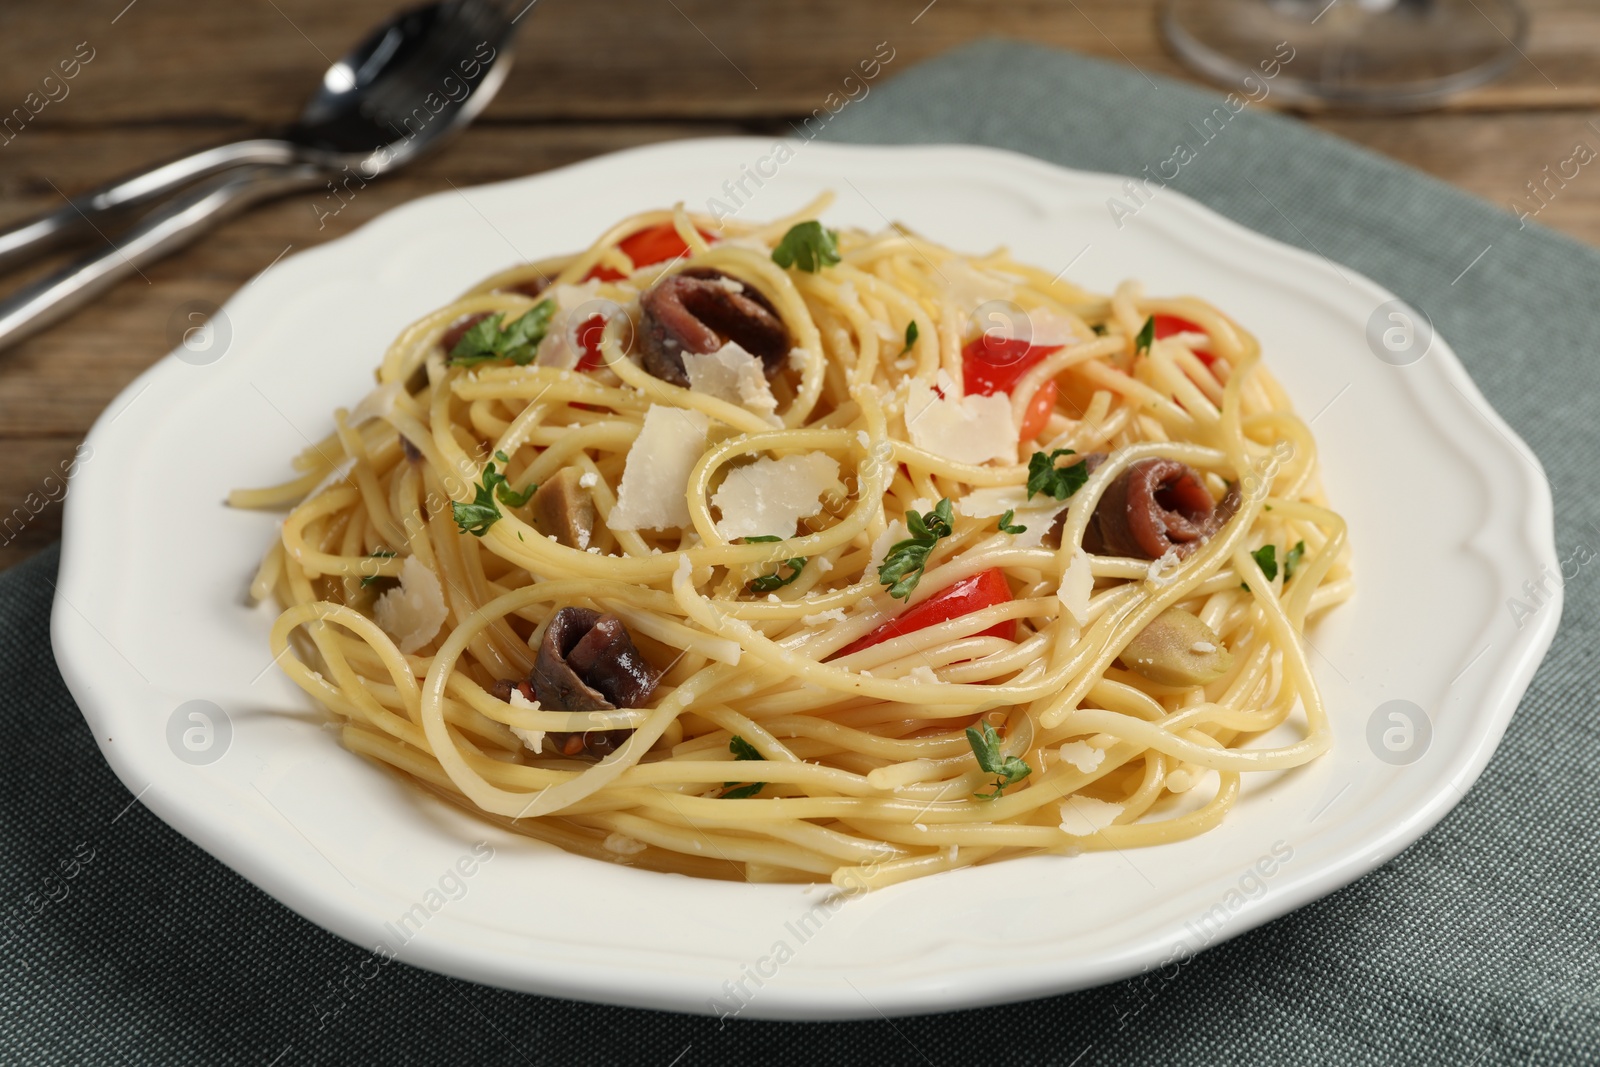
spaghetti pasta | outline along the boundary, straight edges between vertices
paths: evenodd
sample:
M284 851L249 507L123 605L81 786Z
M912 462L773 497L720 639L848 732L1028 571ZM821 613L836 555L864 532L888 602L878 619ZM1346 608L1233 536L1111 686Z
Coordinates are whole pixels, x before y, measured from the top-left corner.
M677 208L624 218L583 252L504 270L407 328L385 354L371 395L334 415L334 431L294 460L295 478L276 488L235 491L234 506L290 509L251 589L283 605L269 642L290 678L340 721L345 746L500 824L593 858L703 876L874 887L1004 857L1163 844L1212 829L1237 801L1245 773L1295 768L1328 749L1331 733L1301 635L1308 619L1352 593L1344 522L1322 497L1314 442L1243 327L1198 298L1153 298L1131 281L1099 296L999 252L964 256L905 230L831 232L818 223L825 200L769 225L712 221ZM1270 747L1246 743L1287 723L1297 739Z

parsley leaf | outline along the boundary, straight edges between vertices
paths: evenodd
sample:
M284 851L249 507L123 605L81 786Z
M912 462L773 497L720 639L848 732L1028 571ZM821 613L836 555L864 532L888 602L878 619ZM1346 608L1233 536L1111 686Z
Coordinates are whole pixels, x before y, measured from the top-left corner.
M1285 583L1289 580L1299 565L1305 552L1305 542L1301 540L1285 554L1283 565Z
M912 320L908 324L905 331L905 345L900 355L902 356L911 351L919 336L919 330L916 321Z
M992 800L999 797L1005 787L1017 783L1029 776L1032 768L1020 757L1003 755L999 738L991 725L986 721L980 721L979 727L967 727L966 735L980 768L986 773L997 775L992 792L974 794L980 799Z
M1071 449L1058 449L1050 453L1036 452L1030 457L1027 487L1029 500L1035 494L1047 494L1057 500L1064 500L1073 495L1088 480L1087 464L1082 461L1067 467L1058 468L1053 464L1057 458L1077 454Z
M1135 344L1135 350L1137 354L1147 354L1153 344L1155 327L1153 316L1149 316L1137 336Z
M999 519L998 527L1000 531L1008 534L1017 535L1026 532L1027 526L1013 524L1014 509L1008 509Z
M1108 334L1108 330L1105 324L1101 323L1096 323L1091 326L1091 329L1096 336L1105 336Z
M764 761L765 757L750 743L738 735L734 735L729 741L729 749L733 754L736 761ZM756 795L763 789L766 783L760 782L741 784L734 782L725 782L726 791L721 795L720 799L745 799Z
M452 502L453 516L461 532L481 537L503 516L495 500L512 507L521 507L531 499L537 487L531 483L520 493L511 490L505 476L496 470L492 461L485 465L481 483L475 486L475 499L470 503ZM509 459L503 451L496 451L493 457L503 464L509 464Z
M841 260L837 245L837 231L825 229L816 219L792 225L770 256L775 263L784 268L796 267L805 272L815 273L827 266L838 264Z
M466 331L450 352L448 362L455 365L474 365L479 363L506 360L517 365L527 365L533 361L537 347L545 336L556 308L553 300L545 299L502 329L504 313L496 312L479 321Z
M754 593L770 593L791 583L797 579L808 561L808 557L793 557L780 562L771 574L761 576L747 583L747 591ZM776 535L749 536L743 539L745 543L768 543L780 541L784 539ZM785 565L792 571L788 577L781 577L780 572Z
M906 512L905 519L910 537L891 546L877 572L880 583L889 587L888 591L891 597L905 599L911 595L923 575L929 556L939 540L950 535L953 530L952 505L950 499L941 499L933 510L921 515L912 509Z
M1269 582L1275 579L1278 571L1278 565L1276 557L1276 546L1268 543L1250 554L1256 562ZM1241 588L1248 591L1249 587L1247 583L1241 582ZM1288 561L1286 557L1286 566Z
M385 576L378 574L363 576L359 583L361 588L369 588L377 582L384 580ZM387 549L379 549L369 554L369 558L394 558L398 553Z

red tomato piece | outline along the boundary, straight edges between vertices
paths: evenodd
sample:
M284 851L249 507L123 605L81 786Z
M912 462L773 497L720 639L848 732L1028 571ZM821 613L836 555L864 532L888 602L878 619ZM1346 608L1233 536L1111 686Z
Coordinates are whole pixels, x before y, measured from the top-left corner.
M622 240L618 247L629 256L636 268L652 265L677 258L687 253L688 248L671 221L666 221L639 231ZM623 278L623 274L607 266L597 266L590 271L585 280L596 279L607 281ZM700 231L702 237L709 241L713 240L712 235Z
M963 348L963 375L965 392L974 395L992 395L1003 392L1009 395L1019 379L1041 360L1062 346L1035 346L1024 340L984 334ZM1055 405L1057 394L1056 384L1052 381L1043 384L1035 393L1025 413L1019 432L1020 440L1034 439L1042 432Z
M956 582L875 629L844 648L835 656L845 656L893 638L948 621L1013 599L1002 571L998 568L991 568ZM1004 620L976 636L996 636L1014 640L1016 629L1015 620Z
M1189 333L1206 334L1205 329L1197 324L1179 316L1158 313L1154 317L1154 336L1158 339L1164 339L1180 333ZM1198 351L1194 354L1209 368L1214 362L1216 357L1206 351Z
M576 331L576 337L583 351L576 367L579 371L590 371L598 369L605 364L599 346L606 324L606 318L600 314L595 314L583 322Z

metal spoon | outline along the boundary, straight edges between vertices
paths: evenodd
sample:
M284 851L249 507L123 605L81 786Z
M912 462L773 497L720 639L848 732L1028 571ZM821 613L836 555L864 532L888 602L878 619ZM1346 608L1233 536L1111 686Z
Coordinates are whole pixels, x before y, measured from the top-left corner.
M198 185L149 213L109 247L23 289L0 305L0 349L68 314L145 265L188 243L226 217L263 200L347 174L363 183L421 156L467 125L489 102L511 69L509 45L515 24L494 0L442 0L404 12L380 27L324 74L321 85L294 125L277 137L252 139L207 149L97 188L60 209L0 233L0 271L55 247L94 239L130 212L198 181Z

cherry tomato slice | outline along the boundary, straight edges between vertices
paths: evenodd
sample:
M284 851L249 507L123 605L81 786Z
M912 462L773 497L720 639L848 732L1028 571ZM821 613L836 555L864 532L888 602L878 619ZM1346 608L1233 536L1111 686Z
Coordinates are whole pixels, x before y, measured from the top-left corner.
M619 242L619 248L630 257L636 268L652 265L680 257L689 250L671 221L666 221L636 232ZM591 269L585 280L596 279L607 281L623 278L623 274L610 267L601 265ZM701 231L701 236L710 241L712 236Z
M1014 598L1000 568L991 568L955 582L855 641L834 655L845 656L893 638L960 617L994 605L1009 602ZM1016 629L1015 620L1006 620L981 632L978 636L996 636L1014 640Z

